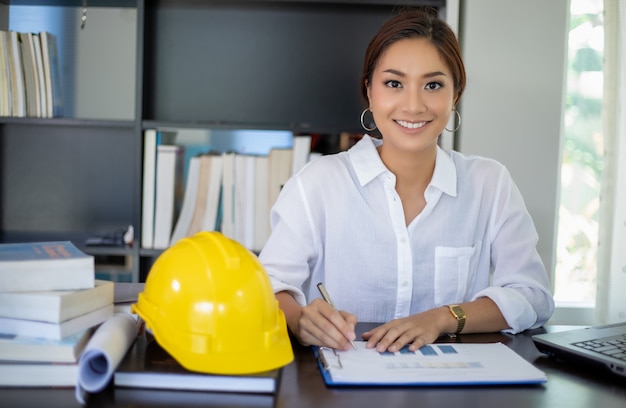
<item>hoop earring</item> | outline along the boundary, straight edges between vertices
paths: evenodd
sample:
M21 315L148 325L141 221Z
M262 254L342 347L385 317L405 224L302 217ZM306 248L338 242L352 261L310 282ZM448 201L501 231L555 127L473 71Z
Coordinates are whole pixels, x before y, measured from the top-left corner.
M375 122L371 121L374 123L374 127L373 128L369 128L365 125L364 121L364 117L367 111L371 109L367 108L361 113L360 117L360 121L363 128L364 129L367 131L373 131L377 129Z
M447 131L453 133L457 131L460 127L461 123L461 117L459 112L454 108L452 111L455 113L458 119L456 127L452 130L450 130L446 128L443 128Z

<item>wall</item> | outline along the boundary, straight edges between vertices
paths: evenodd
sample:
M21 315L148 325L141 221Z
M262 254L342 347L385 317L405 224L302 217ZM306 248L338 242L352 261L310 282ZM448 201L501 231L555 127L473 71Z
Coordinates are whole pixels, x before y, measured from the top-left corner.
M538 251L551 275L555 261L556 223L559 182L561 126L564 86L564 74L569 6L568 0L526 0L466 0L461 3L460 35L468 77L468 85L460 106L462 121L457 140L457 149L468 154L479 154L499 160L508 168L521 191L538 230L539 236Z
M0 29L5 30L9 29L8 28L8 19L9 9L8 5L2 4L0 4Z
M76 81L75 100L75 116L81 118L106 119L133 119L135 106L135 73L137 26L136 22L137 14L136 9L126 8L106 8L90 7L87 12L87 18L84 29L80 30L80 7L76 12L75 22L76 54Z

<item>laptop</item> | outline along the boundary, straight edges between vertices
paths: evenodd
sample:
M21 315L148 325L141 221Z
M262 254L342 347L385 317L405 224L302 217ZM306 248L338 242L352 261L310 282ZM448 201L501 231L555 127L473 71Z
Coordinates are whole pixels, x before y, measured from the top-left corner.
M534 342L538 350L549 355L549 356L580 363L589 363L606 367L613 373L626 377L626 322L615 324L576 329L558 332L539 334L532 336Z

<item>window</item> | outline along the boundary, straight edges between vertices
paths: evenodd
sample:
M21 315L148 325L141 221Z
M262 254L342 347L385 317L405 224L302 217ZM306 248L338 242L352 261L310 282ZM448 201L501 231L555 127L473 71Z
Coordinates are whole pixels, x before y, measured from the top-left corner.
M569 31L566 97L564 117L564 138L562 152L561 183L555 278L555 300L559 306L594 307L596 298L600 193L604 152L602 128L604 26L603 0L570 0L570 27Z

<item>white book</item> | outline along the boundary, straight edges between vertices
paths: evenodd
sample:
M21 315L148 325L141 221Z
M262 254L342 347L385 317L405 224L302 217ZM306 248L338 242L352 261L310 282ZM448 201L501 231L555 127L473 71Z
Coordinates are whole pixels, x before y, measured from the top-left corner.
M62 84L59 63L59 56L56 36L46 31L41 31L40 37L42 48L46 86L47 87L46 94L48 98L47 104L49 117L62 117L63 111Z
M156 129L146 129L144 132L143 157L142 197L141 248L153 249L154 229L155 189L156 175L156 157L157 135Z
M26 117L26 102L24 76L22 60L22 51L19 33L13 31L9 31L10 41L10 51L9 60L11 64L10 71L12 103L12 116L17 117Z
M19 361L69 363L76 363L94 331L94 329L90 328L59 340L55 340L25 336L12 335L8 336L4 335L0 336L0 365L8 361L14 362Z
M25 87L26 113L27 117L40 117L39 86L38 75L36 69L36 60L32 33L19 33L23 71L23 75Z
M202 226L206 207L206 203L208 191L208 183L210 175L211 161L211 155L207 154L199 156L199 171L197 191L193 214L191 223L187 231L187 236L192 236L202 230Z
M41 45L42 63L43 77L45 93L45 102L46 108L44 116L50 118L54 116L54 99L52 77L53 79L52 68L53 62L50 47L50 42L53 41L53 36L49 33L44 31L39 33L39 37Z
M175 145L158 145L157 150L156 177L155 202L154 231L154 240L153 247L156 249L166 249L169 245L172 231L174 223L176 203L176 184L181 182L182 147Z
M0 116L6 117L11 116L11 87L9 61L9 49L10 41L8 32L0 29Z
M112 317L114 312L114 306L112 303L104 307L65 321L60 323L55 323L43 322L19 319L4 318L0 318L0 333L11 335L28 336L55 340L59 340L98 325Z
M174 244L179 240L187 236L187 233L190 229L193 218L195 205L198 192L198 186L200 174L200 164L201 158L198 156L190 158L189 167L187 173L187 177L182 207L170 241L170 245Z
M294 136L293 141L293 152L292 171L292 175L296 174L309 160L309 156L311 147L311 135L302 135L300 136Z
M78 379L79 368L78 363L35 362L10 362L0 361L0 386L9 387L75 387Z
M59 323L111 304L114 299L114 285L113 281L97 280L93 288L78 290L44 291L14 292L0 292L0 317L48 322L53 323Z
M293 149L289 148L272 148L269 153L268 177L269 189L268 207L271 209L277 198L283 186L292 175L292 171Z
M232 239L235 239L235 209L234 211L235 201L234 197L235 193L235 153L231 152L222 154L223 162L222 189L222 213L221 232L226 236Z
M269 156L256 156L255 161L255 213L254 218L255 222L254 235L254 244L252 249L259 252L263 247L269 235L270 228L268 200L269 193L268 174Z
M255 156L240 154L235 155L235 182L234 205L234 214L235 240L248 249L252 249L254 245L254 226L255 204Z
M55 290L73 290L91 288L95 285L95 272L94 257L81 251L69 241L52 241L50 242L20 243L0 244L0 292L17 292Z
M35 55L35 63L38 87L38 91L39 111L39 117L48 117L48 113L46 89L45 76L43 61L43 55L41 45L40 34L32 34L33 47Z
M201 231L213 231L218 229L218 220L221 194L222 194L223 163L223 157L220 155L210 155L210 164L208 173L206 192L205 208L203 214L201 226Z

